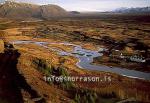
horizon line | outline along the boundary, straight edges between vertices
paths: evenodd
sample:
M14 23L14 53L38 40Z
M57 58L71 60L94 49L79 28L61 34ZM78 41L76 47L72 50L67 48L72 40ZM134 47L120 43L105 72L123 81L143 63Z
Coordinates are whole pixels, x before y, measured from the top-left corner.
M114 11L118 9L124 8L128 9L133 8L143 8L150 7L150 6L138 6L132 7L134 6L129 7L125 6L113 8L108 10L68 10L66 9L62 6L58 4L52 3L46 3L48 4L44 3L39 3L27 2L21 1L7 0L3 0L5 1L1 1L0 4L4 4L5 2L9 2L22 3L30 4L35 5L40 5L38 6L42 5L40 6L45 5L56 5L61 7L67 11L72 11L85 12L107 12Z

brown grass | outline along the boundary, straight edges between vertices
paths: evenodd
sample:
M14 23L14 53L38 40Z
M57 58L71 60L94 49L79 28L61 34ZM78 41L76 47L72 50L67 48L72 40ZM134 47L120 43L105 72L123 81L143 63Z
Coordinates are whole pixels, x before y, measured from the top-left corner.
M4 44L3 40L0 40L0 52L1 54L4 50Z

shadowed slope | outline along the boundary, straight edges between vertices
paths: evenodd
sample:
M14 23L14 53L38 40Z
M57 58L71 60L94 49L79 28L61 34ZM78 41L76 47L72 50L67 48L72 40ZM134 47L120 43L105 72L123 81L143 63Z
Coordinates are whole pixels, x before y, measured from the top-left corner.
M20 89L17 83L15 82L18 82L14 79L16 79L16 75L19 75L17 70L16 68L17 60L20 54L16 52L16 53L13 54L13 55L6 52L5 53L1 53L0 56L0 98L3 100L7 100L8 102L15 103L23 103L23 101Z
M12 49L8 49L4 51L6 52L0 54L0 103L4 101L8 101L5 103L9 102L7 103L23 103L23 98L21 93L21 89L25 90L26 91L30 94L31 98L31 99L38 98L39 96L36 91L31 88L30 85L29 86L25 80L25 78L21 75L19 73L17 69L18 57L19 59L20 53L18 53L18 51L11 48ZM42 99L41 99L37 102L42 103L45 101Z

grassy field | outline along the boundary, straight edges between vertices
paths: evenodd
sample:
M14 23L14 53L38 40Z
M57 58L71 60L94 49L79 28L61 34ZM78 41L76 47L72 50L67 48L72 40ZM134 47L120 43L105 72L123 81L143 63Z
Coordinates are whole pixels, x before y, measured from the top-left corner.
M78 101L93 103L115 103L119 101L133 97L138 102L150 102L150 93L147 91L150 91L150 85L149 81L128 78L111 73L92 71L82 69L76 66L78 59L71 56L60 56L55 52L39 46L34 44L18 44L13 46L20 53L20 57L18 58L17 69L19 73L25 78L26 82L31 88L37 92L37 94L47 102L54 103L81 103ZM3 41L8 42L16 40L25 40L42 41L59 43L64 42L68 42L80 45L84 48L91 50L98 50L98 48L103 47L108 48L110 52L115 49L120 51L124 53L131 54L138 53L143 56L147 59L149 59L149 55L150 37L150 23L147 16L135 15L104 15L100 15L90 16L88 14L78 17L66 18L55 20L32 22L26 22L16 21L6 22L6 20L0 20L0 30L2 31L2 35ZM43 80L44 75L58 75L81 76L97 76L101 78L105 76L110 76L112 80L111 82L73 82L73 85L69 83L48 83ZM106 53L103 58L96 58L95 63L109 66L113 65L118 67L122 67L122 62L125 67L129 67L130 62L120 61L120 63L109 62L109 57ZM28 91L22 90L23 101L29 102L27 101L35 102L33 101L40 98L30 98L32 95L32 93ZM66 51L71 51L73 47L64 45L56 44L50 44L47 46L52 48L54 47ZM136 67L143 64L135 63L134 66L136 70L149 72L149 65L143 70L140 68L137 69ZM2 46L0 42L0 49ZM6 27L4 29L4 23ZM141 51L144 54L140 54ZM0 58L1 60L4 58ZM0 69L3 70L3 68Z

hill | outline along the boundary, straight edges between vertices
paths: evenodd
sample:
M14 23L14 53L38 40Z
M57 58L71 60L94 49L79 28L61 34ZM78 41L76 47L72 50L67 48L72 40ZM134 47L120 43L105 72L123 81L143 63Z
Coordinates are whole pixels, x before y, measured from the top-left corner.
M48 4L50 5L46 5L40 6L41 14L42 17L47 19L53 17L62 17L67 15L69 13L67 12L66 11L66 10L56 5Z
M6 18L17 19L32 19L30 18L37 19L48 19L52 17L60 17L65 16L67 15L67 11L60 7L56 5L43 5L41 6L33 4L24 3L10 2L8 1L0 5L0 17Z

